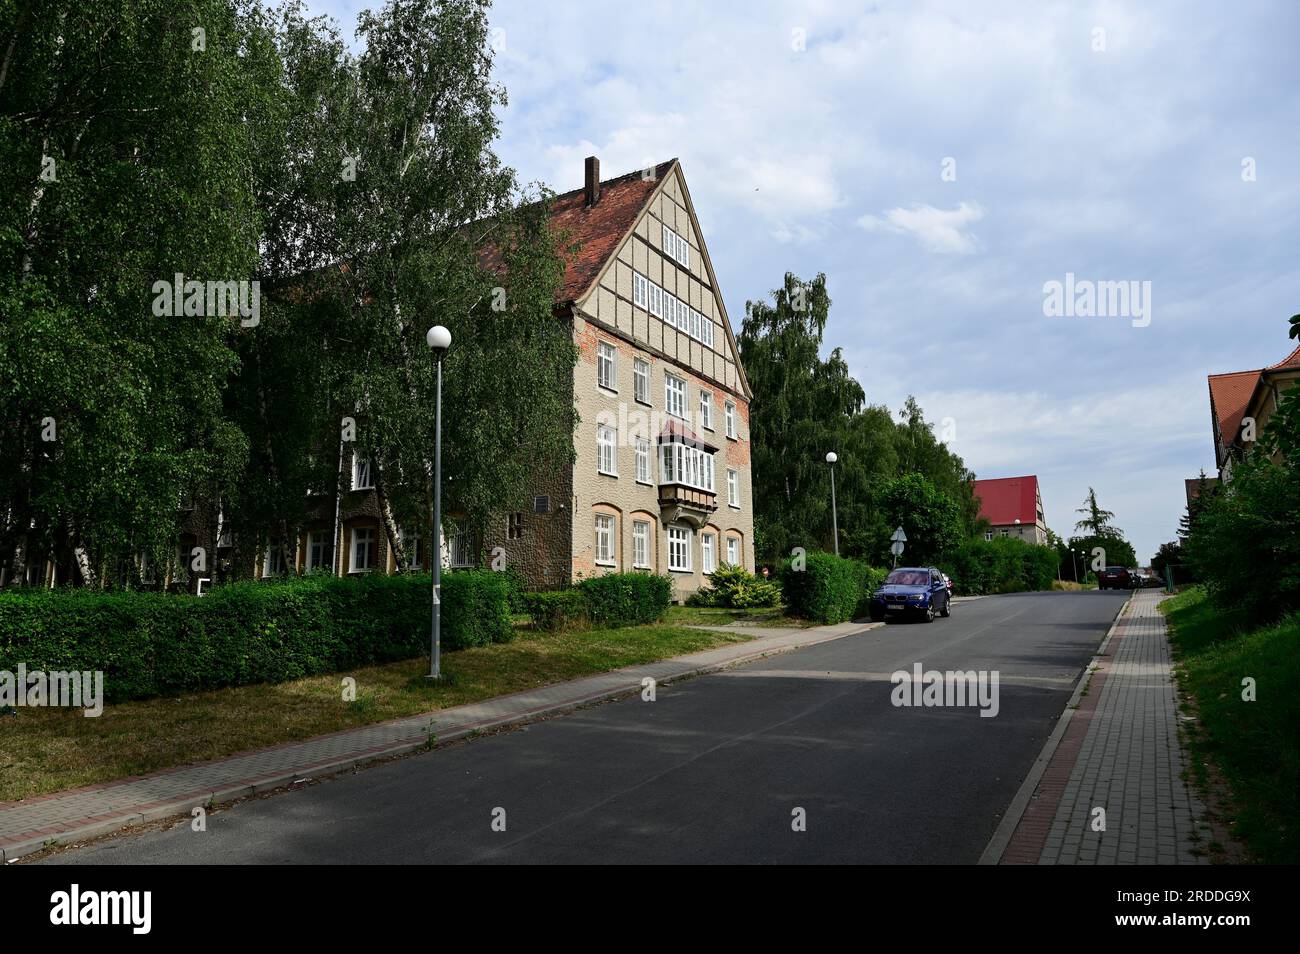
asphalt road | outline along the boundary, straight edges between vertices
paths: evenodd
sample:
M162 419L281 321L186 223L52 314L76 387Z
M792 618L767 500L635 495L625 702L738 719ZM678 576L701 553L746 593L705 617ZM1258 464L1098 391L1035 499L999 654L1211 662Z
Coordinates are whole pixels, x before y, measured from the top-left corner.
M643 863L946 863L972 863L977 859L1066 704L1075 682L1128 594L1092 592L1003 595L954 605L953 617L929 623L900 623L659 689L655 703L635 697L585 709L530 726L392 762L211 814L206 832L193 833L188 822L55 855L46 863ZM998 715L989 719L970 707L894 707L889 675L919 662L927 669L996 670L1000 677ZM794 809L805 811L806 831L793 831ZM492 830L496 809L504 809L505 831Z

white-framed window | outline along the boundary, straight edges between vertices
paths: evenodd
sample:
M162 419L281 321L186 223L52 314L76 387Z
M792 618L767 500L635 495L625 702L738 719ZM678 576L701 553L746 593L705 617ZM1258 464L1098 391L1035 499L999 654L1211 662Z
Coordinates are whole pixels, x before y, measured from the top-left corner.
M991 541L994 539L994 535L993 531L985 531L984 537L986 541Z
M524 536L523 512L513 512L508 514L507 521L507 539L520 539Z
M264 557L263 576L265 577L282 575L285 571L284 554L278 538L273 538L268 541Z
M616 390L616 350L613 345L603 341L598 343L597 368L598 386L610 390Z
M691 553L691 531L687 528L675 526L671 526L667 529L668 549L668 567L670 571L690 572L692 568Z
M740 541L738 537L731 536L726 539L727 563L733 566L742 566L742 559L740 551Z
M643 569L651 567L649 553L651 524L644 521L634 521L632 534L633 544L633 568Z
M700 390L700 426L705 429L713 430L712 410L713 402L713 396L711 392Z
M306 560L308 572L316 572L329 570L333 569L333 536L331 532L313 531L308 533Z
M714 464L712 454L705 450L678 442L660 444L661 482L684 484L693 488L710 492L714 492Z
M663 225L663 247L666 254L686 267L690 266L690 247L688 241L666 225Z
M662 319L668 324L683 331L710 348L714 347L714 324L712 320L689 306L687 302L676 297L638 272L633 272L633 298L634 304L645 308L653 315ZM683 240L682 248L689 248Z
M608 514L595 514L595 541L596 551L595 562L600 565L615 566L614 548L615 532L615 518Z
M352 490L368 490L374 488L372 462L367 458L354 454L353 461Z
M725 401L725 422L726 436L733 439L737 438L736 421L736 407L733 401Z
M377 533L374 528L361 527L353 529L350 572L354 573L369 572L375 568L377 561Z
M727 476L728 504L733 507L740 507L739 479L738 470L728 468Z
M634 400L640 403L650 404L650 363L642 358L635 358L633 367L634 381Z
M406 568L419 570L422 566L420 545L421 537L418 531L401 528L399 532L406 558Z
M717 567L716 560L716 551L715 547L716 535L712 533L703 533L701 537L702 570L705 574L709 574L715 571Z
M686 396L687 386L686 381L669 374L665 374L665 407L667 414L685 419Z
M651 460L650 441L645 438L638 438L636 442L636 480L640 483L651 484Z
M598 468L600 473L617 477L617 469L616 446L617 440L615 428L601 424L597 426Z

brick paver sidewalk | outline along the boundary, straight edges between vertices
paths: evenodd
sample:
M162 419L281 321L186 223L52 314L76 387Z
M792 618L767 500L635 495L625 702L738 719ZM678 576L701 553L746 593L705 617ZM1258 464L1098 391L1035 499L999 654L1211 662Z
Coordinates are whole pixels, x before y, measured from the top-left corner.
M1065 731L1004 854L1003 863L1076 864L1208 864L1207 856L1197 848L1209 837L1205 807L1183 778L1185 759L1178 740L1178 703L1164 618L1157 606L1163 594L1147 589L1136 593L1098 656L1087 694L1080 696ZM1105 831L1092 830L1097 808L1105 810Z
M417 749L435 735L438 742L455 740L482 730L520 722L639 690L646 676L662 682L734 665L741 662L862 632L880 624L844 624L803 629L721 627L755 637L750 641L456 707L249 752L199 764L0 805L0 861L9 861L55 842L63 844L108 833L133 824L190 812L195 807L237 798Z

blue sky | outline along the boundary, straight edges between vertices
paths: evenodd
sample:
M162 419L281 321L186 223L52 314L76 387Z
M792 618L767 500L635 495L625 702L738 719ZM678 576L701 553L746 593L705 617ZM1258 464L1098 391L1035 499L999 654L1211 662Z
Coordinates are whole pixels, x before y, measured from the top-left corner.
M730 314L739 323L746 303L780 284L783 273L826 273L833 302L826 343L841 347L870 401L896 409L914 393L932 422L952 418L954 449L980 477L1039 475L1049 526L1067 536L1089 485L1147 562L1159 543L1173 538L1184 504L1182 479L1214 469L1206 374L1269 365L1289 353L1285 319L1300 310L1300 70L1295 53L1300 4L1289 2L1126 2L702 3L499 0L493 10L499 78L510 94L498 153L522 175L562 191L581 186L583 157L597 154L606 178L674 156L681 159ZM1139 328L1127 317L1046 317L1043 285L1069 273L1082 280L1151 282L1150 324ZM350 36L361 2L309 0L310 9L336 17Z

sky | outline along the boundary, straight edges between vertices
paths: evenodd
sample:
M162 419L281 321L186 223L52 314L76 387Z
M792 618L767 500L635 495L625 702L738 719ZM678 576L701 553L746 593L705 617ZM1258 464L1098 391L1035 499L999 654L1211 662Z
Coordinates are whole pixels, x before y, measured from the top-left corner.
M604 178L679 157L729 312L738 329L747 301L765 297L788 270L805 279L824 271L833 301L825 345L842 351L871 403L897 410L910 393L977 477L1039 476L1048 526L1068 538L1090 486L1145 563L1175 532L1185 506L1183 480L1215 469L1206 374L1267 366L1288 355L1287 317L1300 311L1300 89L1300 4L1292 2L761 2L498 0L491 12L498 78L508 92L498 153L527 182L542 181L560 193L581 186L584 156L598 155ZM1050 282L1068 283L1077 295L1086 283L1135 282L1127 309L1114 299L1102 316L1049 312ZM309 10L334 16L351 37L360 1L308 0Z

